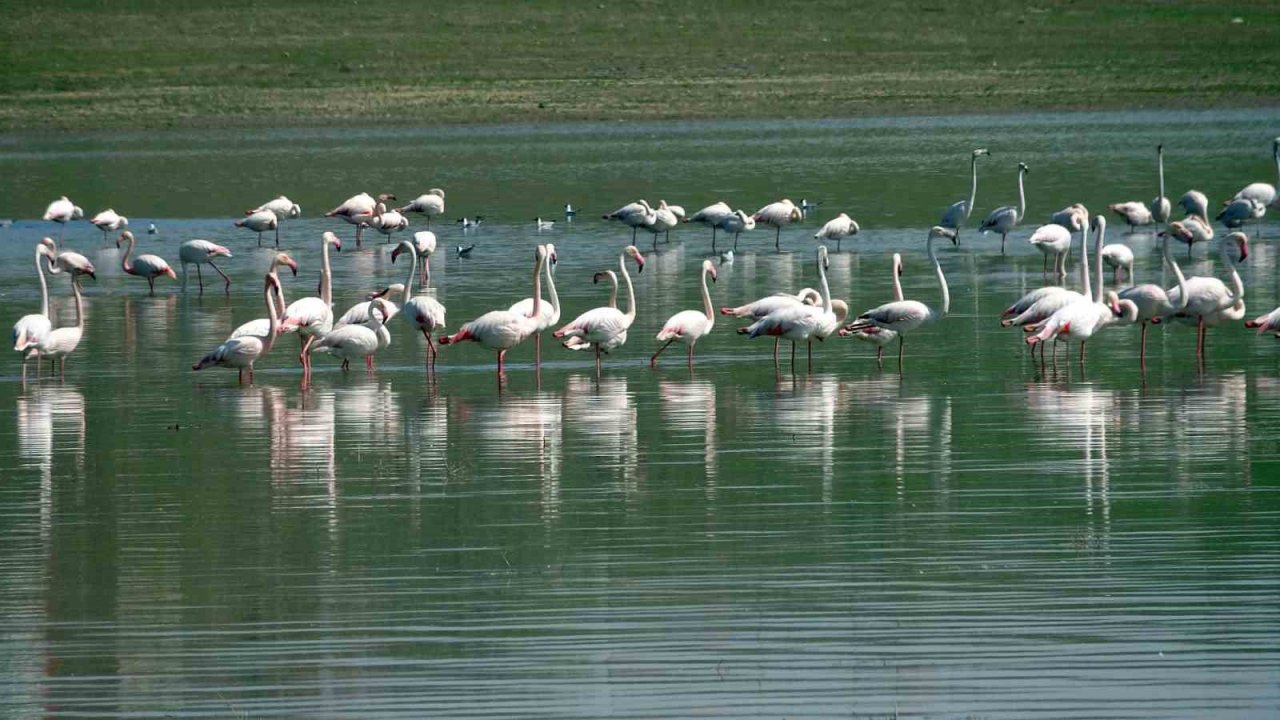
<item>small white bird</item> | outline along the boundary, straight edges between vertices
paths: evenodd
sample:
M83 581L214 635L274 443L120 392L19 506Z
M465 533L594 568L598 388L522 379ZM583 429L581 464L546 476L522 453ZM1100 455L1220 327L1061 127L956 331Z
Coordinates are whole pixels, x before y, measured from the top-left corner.
M734 253L732 249L721 252L719 255L720 265L731 265L734 261Z
M567 219L571 220L577 213L576 209L570 203L566 203L564 209L564 213Z
M552 229L555 225L555 221L542 219L540 216L534 219L537 231L539 231Z
M473 218L462 217L457 220L457 224L461 225L464 231L477 228L482 224L484 219L483 216L478 215Z
M846 237L857 234L860 229L859 225L845 213L841 213L825 224L813 237L819 240L834 240L837 245L837 252L839 252L841 241Z
M149 223L147 231L149 235L154 235L158 234L158 227L153 223Z
M465 258L469 258L472 252L476 246L475 246L474 242L471 246L464 247L460 245L456 247L456 253L458 257Z

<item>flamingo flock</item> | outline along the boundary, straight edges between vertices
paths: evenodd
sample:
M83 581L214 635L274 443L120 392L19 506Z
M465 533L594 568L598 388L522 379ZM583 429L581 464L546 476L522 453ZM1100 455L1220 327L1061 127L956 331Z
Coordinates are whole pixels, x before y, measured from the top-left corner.
M425 216L427 223L444 213L444 191L437 187L396 209L387 205L396 195L358 193L323 215L355 225L357 250L368 227L394 241L391 261L408 256L405 282L372 294L334 320L332 252L341 252L344 244L333 230L320 236L321 265L317 295L286 302L278 271L282 265L298 273L298 264L285 252L275 252L263 278L262 297L267 317L245 322L191 366L197 371L212 367L235 368L240 382L252 383L255 364L271 352L280 334L298 334L303 384L311 382L314 354L331 354L346 371L354 360L373 370L377 353L392 344L395 317L426 339L425 367L433 373L443 348L470 342L496 353L497 377L505 378L507 352L531 340L535 369L542 364L542 335L547 332L568 351L591 351L599 374L605 357L623 348L640 315L631 268L642 275L647 259L634 243L641 228L652 234L654 246L684 221L711 228L713 258L719 231L734 234L734 249L719 254L721 268L732 263L740 235L762 225L775 228L775 250L781 252L781 229L804 221L818 204L781 199L750 213L719 200L686 217L682 206L640 199L602 216L630 228L632 242L618 254L617 270L603 269L593 275L593 284L608 278L613 289L608 304L583 311L564 324L554 271L560 257L553 243L537 244L533 254L530 296L482 314L445 335L446 310L431 287L430 260L438 241L430 229L393 239L410 226L409 213ZM1188 190L1177 203L1184 217L1171 219L1173 204L1165 194L1164 146L1157 149L1158 195L1149 202L1133 200L1107 205L1132 234L1155 225L1161 265L1177 279L1175 287L1134 283L1135 254L1126 242L1104 244L1108 220L1077 203L1053 214L1029 236L1028 243L1044 255L1045 284L1014 300L1001 315L1001 325L1022 328L1033 358L1049 344L1077 343L1082 366L1090 338L1110 327L1140 325L1139 363L1145 368L1149 326L1176 322L1196 327L1196 359L1203 364L1208 330L1219 325L1244 321L1247 328L1280 334L1280 308L1246 321L1245 288L1237 266L1249 258L1249 238L1244 228L1278 205L1275 184L1252 182L1226 201L1215 219L1226 231L1216 233L1205 194ZM711 289L721 272L712 258L702 260L697 278L702 307L674 313L656 334L651 366L674 343L686 346L686 364L692 372L697 344L715 330L717 315L741 320L737 335L773 338L773 362L778 366L780 342L791 341L791 370L795 372L797 344L804 344L811 369L814 344L834 336L854 338L877 346L877 364L883 364L883 349L896 341L899 371L904 367L905 338L947 318L953 300L937 245L955 246L977 203L978 159L992 157L984 147L970 152L970 196L948 205L925 237L924 256L937 278L937 303L904 297L899 277L913 263L900 252L892 255L893 299L851 316L848 301L833 297L827 275L831 254L826 244L859 235L860 225L846 212L835 213L814 235L816 289L775 288L773 294L736 306L714 306ZM34 256L41 297L40 311L22 316L13 327L14 350L21 355L24 376L30 359L58 361L62 373L85 333L81 280L96 278L94 266L80 253L58 250L58 243L48 236L35 245ZM135 251L137 243L125 217L107 208L89 221L105 235L117 231L123 272L144 278L152 295L158 278L178 278L164 257ZM208 240L191 238L177 249L184 291L194 264L200 293L204 292L202 265L218 273L228 294L233 279L216 263L233 260L232 249ZM1010 233L1027 219L1027 164L1017 163L1018 203L991 210L978 229L1000 235L1003 255ZM251 209L233 224L259 233L272 231L278 248L280 223L302 216L301 207L283 195ZM1171 241L1193 246L1216 241L1222 275L1186 277L1170 250ZM76 324L54 328L49 309L49 276L68 274L76 308ZM42 218L60 229L86 215L65 195L50 203ZM1079 291L1065 287L1067 262L1079 233ZM1271 147L1280 183L1280 140ZM616 303L620 285L625 286L626 311ZM537 231L551 231L554 223L537 218ZM1103 266L1112 268L1110 289Z

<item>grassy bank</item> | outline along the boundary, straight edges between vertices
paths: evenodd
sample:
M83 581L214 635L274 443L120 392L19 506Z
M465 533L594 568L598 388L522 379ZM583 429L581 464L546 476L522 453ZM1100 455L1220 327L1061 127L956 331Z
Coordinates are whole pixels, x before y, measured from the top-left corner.
M622 3L495 1L436 4L283 0L257 4L232 0L207 2L88 2L32 3L10 9L0 31L0 124L1 130L250 126L395 125L664 118L842 117L898 113L933 114L1088 108L1280 105L1280 5L1269 0L1228 4L1209 2L1003 1L975 4L944 2L723 2L711 4L638 0Z

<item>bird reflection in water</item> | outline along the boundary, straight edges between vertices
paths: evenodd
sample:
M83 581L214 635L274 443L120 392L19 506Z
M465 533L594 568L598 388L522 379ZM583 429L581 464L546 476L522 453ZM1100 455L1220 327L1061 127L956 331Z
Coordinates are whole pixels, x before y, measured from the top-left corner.
M67 386L41 386L25 392L16 399L16 428L18 443L18 457L23 467L38 469L40 479L39 498L39 536L42 548L49 552L53 520L53 501L55 466L59 477L77 480L85 476L85 454L86 426L84 397L76 388Z
M583 457L594 460L601 470L619 470L620 490L629 496L638 489L638 455L637 410L626 379L621 377L607 377L598 381L575 373L566 379L563 416L566 429L580 436L574 442Z
M801 461L813 461L816 457L821 476L823 506L829 509L833 491L835 443L835 423L837 414L847 410L850 398L842 391L841 384L833 374L810 376L800 382L780 383L772 409L772 422L764 425L775 429L781 438L789 438L794 459Z
M686 434L700 435L701 450L699 457L705 469L705 491L708 501L714 501L718 471L718 458L716 434L716 396L715 387L711 382L704 380L676 381L664 379L659 382L660 411L664 426L676 436L677 447L681 446L680 436Z
M272 387L254 387L261 397L263 414L267 418L270 438L269 465L272 483L279 490L319 487L319 496L328 512L328 524L331 535L337 528L336 444L336 391L317 389L296 393ZM297 499L282 493L276 496L282 501Z
M124 323L124 340L121 344L121 351L127 361L136 361L140 353L145 355L167 345L171 334L171 329L177 326L178 295L149 296L136 298L127 294L124 299L123 319ZM90 305L86 298L85 305L85 327L92 327Z
M511 464L510 475L523 476L530 462L533 466L533 473L539 484L539 501L542 520L547 527L559 519L561 511L561 496L560 475L563 462L563 417L565 406L561 397L544 392L528 397L506 397L492 406L473 410L471 426L477 428L482 441L479 445L480 451L499 455L495 459L504 464Z

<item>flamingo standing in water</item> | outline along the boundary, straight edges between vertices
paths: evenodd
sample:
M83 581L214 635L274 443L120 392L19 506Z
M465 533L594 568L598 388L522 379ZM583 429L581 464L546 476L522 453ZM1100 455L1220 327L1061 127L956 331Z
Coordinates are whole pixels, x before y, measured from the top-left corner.
M41 312L22 316L14 325L12 337L14 350L22 354L23 360L23 374L25 378L27 358L38 353L30 350L47 338L52 329L52 325L49 315L49 296L41 258L49 258L52 251L43 242L35 245L35 262L41 293Z
M969 220L976 200L977 175L976 166L978 158L989 154L986 149L980 148L971 152L971 193L968 200L960 200L947 207L937 225L956 231L958 244L959 230Z
M1175 239L1188 245L1188 258L1190 258L1194 244L1212 240L1215 236L1213 228L1205 218L1197 214L1189 214L1180 221L1173 222L1168 225L1167 232Z
M234 368L238 370L238 382L243 385L245 369L249 371L249 384L253 383L253 364L273 347L279 324L276 303L272 293L280 293L279 280L274 271L277 264L285 264L294 265L293 260L281 252L273 260L272 269L266 276L264 282L264 299L268 314L268 323L261 334L236 336L225 341L194 364L191 370L198 371L214 366Z
M1136 305L1138 312L1136 320L1141 324L1140 365L1145 366L1145 349L1148 323L1181 311L1185 308L1187 301L1185 278L1180 268L1169 252L1169 234L1163 231L1160 235L1162 242L1162 257L1164 265L1171 270L1176 277L1179 291L1177 304L1172 303L1164 287L1150 283L1146 283L1122 289L1118 294L1119 298L1132 301Z
M687 345L687 362L691 371L693 366L694 348L698 340L714 328L715 316L707 284L708 276L714 282L718 276L712 260L704 259L702 263L701 282L701 289L704 311L687 310L679 312L670 317L656 337L658 341L664 343L651 358L651 365L656 367L658 357L671 344L678 341Z
M779 201L769 204L759 209L751 218L756 222L776 227L775 240L775 250L780 252L780 232L782 227L793 222L800 222L803 218L803 211L790 200L785 198Z
M356 234L357 248L362 247L363 230L368 224L372 217L378 203L396 199L394 194L384 193L375 198L363 192L349 198L340 205L325 213L325 217L337 217L356 227Z
M374 354L380 349L390 344L390 337L384 325L388 316L388 307L384 300L377 298L372 301L369 311L370 320L369 324L353 324L333 329L308 347L308 355L318 352L332 355L342 360L341 368L344 372L349 370L351 360L364 359L367 370L372 371L374 367Z
M841 241L846 237L857 234L861 227L846 213L841 213L828 222L814 235L814 239L830 241L834 240L837 244L837 253L841 247Z
M275 247L279 247L278 225L280 221L278 216L272 211L268 209L256 211L233 223L235 227L242 227L257 233L257 245L261 248L261 233L270 230L275 231Z
M601 368L601 352L608 353L624 344L627 339L627 333L636 316L636 305L633 284L625 262L629 256L636 264L638 274L642 273L645 261L643 256L633 244L625 247L619 257L619 266L628 291L628 310L624 314L615 307L598 307L585 312L553 333L553 337L563 340L567 347L575 348L588 344L594 346L597 376Z
M1154 222L1158 224L1164 224L1168 222L1171 212L1170 200L1165 195L1165 184L1163 158L1163 144L1159 144L1157 148L1158 162L1158 194L1151 202L1149 208Z
M51 330L44 338L36 342L32 346L38 353L41 359L60 360L60 377L64 377L66 357L76 350L83 336L84 322L83 305L80 286L73 278L72 289L75 301L76 315L76 322L74 326L62 327Z
M269 211L276 215L277 221L274 227L275 233L275 246L279 247L279 224L287 220L301 217L302 211L301 207L286 196L282 195L255 208L244 211L246 216L251 216L264 211Z
M278 274L278 267L282 265L289 267L293 275L297 276L298 268L297 264L287 253L275 253L267 275L272 281L278 317L283 318L285 314L287 305L282 286ZM259 318L244 323L237 327L227 338L229 340L245 336L266 337L270 323L269 318Z
M50 274L58 274L64 272L70 273L73 282L79 282L79 277L86 276L96 279L96 270L92 262L80 253L72 251L65 251L59 252L53 239L45 236L40 242L50 250L50 254L48 258L48 270Z
M624 224L632 227L633 231L632 243L634 244L638 229L642 227L651 227L657 220L656 212L645 199L641 199L602 216L606 220L619 220Z
M434 188L416 198L405 206L398 209L398 212L402 214L411 212L420 214L426 217L428 229L430 227L432 218L443 215L445 211L445 192L438 188Z
M891 302L864 312L856 321L845 328L848 333L855 333L871 325L898 333L899 347L898 359L899 369L902 369L904 338L907 333L923 325L933 323L944 317L949 312L950 298L947 282L934 248L934 240L941 238L956 243L955 231L935 225L929 232L926 249L928 257L935 269L942 297L941 308L933 308L915 300L907 300Z
M231 279L212 261L217 257L232 257L231 251L224 246L202 239L193 239L182 244L179 249L179 258L183 273L183 281L182 285L185 291L188 279L187 265L196 265L200 291L203 295L203 285L201 265L206 264L210 265L225 281L224 290L228 295Z
M434 366L438 352L432 340L431 333L446 326L446 312L444 306L435 299L426 295L414 296L412 290L413 281L416 274L419 257L417 244L403 239L392 252L392 262L395 263L398 256L404 252L409 252L411 259L410 269L404 285L404 298L401 312L415 328L423 333L428 345L427 368Z
M1223 204L1228 204L1232 201L1243 199L1250 199L1261 205L1264 209L1275 205L1278 198L1277 191L1277 186L1267 183L1259 182L1250 184L1239 191L1228 201ZM1280 137L1273 139L1273 159L1276 165L1278 184L1280 184Z
M1044 255L1044 265L1042 269L1042 275L1047 273L1047 265L1049 257L1054 257L1054 276L1060 278L1065 276L1065 259L1069 251L1072 239L1070 230L1058 224L1051 223L1038 228L1027 241Z
M745 305L734 307L720 307L720 314L756 321L782 309L795 304L817 305L823 302L820 292L811 288L804 288L798 294L778 293L764 297ZM777 366L780 337L775 337L773 352L774 362Z
M120 247L121 243L127 242L128 246L121 261L122 267L125 272L132 275L143 277L148 281L151 295L154 295L154 279L160 276L166 276L176 280L176 274L164 259L152 254L142 254L130 261L130 257L135 247L135 239L131 231L125 230L116 241L116 248Z
M765 335L791 340L792 344L791 367L795 372L795 343L804 341L808 347L809 370L812 370L812 340L822 341L836 330L844 315L838 315L831 297L825 270L829 263L826 245L819 245L817 249L817 263L820 282L819 289L822 306L787 305L746 327L739 328L737 332L753 338ZM847 315L847 305L842 312Z
M877 367L883 367L883 348L898 338L897 331L881 328L873 324L870 324L850 332L841 331L841 336L851 336L859 340L877 345ZM900 302L904 300L900 279L902 268L901 254L894 253L892 259L892 282L895 302Z
M457 333L438 337L441 345L449 345L464 341L476 342L489 349L497 350L497 371L500 382L505 374L505 353L537 332L541 307L541 273L547 258L546 246L538 245L535 251L535 264L533 278L533 305L529 314L500 310L491 311L463 325Z
M1005 246L1008 233L1015 229L1025 216L1026 207L1024 185L1024 176L1030 171L1025 163L1018 162L1018 171L1019 204L1017 207L1009 206L1000 207L992 211L983 222L980 227L981 232L985 234L992 231L1000 233L1002 238L1001 250L1003 256L1005 252Z
M370 226L380 233L387 237L389 243L392 234L408 228L409 219L396 210L388 210L383 202L379 202L375 207L374 213L369 222Z
M1131 234L1137 231L1137 227L1149 225L1154 222L1153 215L1149 207L1140 201L1121 202L1108 205L1108 209L1114 212L1128 224Z
M692 222L710 226L713 232L712 243L712 252L716 253L716 234L720 223L734 213L727 203L721 201L705 207L684 220L687 222Z
M734 235L734 246L733 251L737 250L738 241L741 233L754 230L756 226L756 220L740 209L725 218L718 224L718 228Z
M435 253L437 246L437 239L435 233L431 231L419 231L414 233L413 240L420 268L422 289L426 290L430 285L430 256Z
M45 221L57 222L60 226L59 237L61 237L65 229L65 224L70 221L83 219L84 212L64 195L49 204L41 219Z
M332 308L332 273L329 251L331 245L340 253L342 245L341 241L333 232L325 232L322 237L322 263L319 292L319 297L308 297L297 300L287 307L283 320L280 324L280 332L298 332L301 348L299 359L303 367L303 383L309 382L311 373L311 366L309 348L314 341L332 330L334 318Z
M561 308L554 281L554 275L553 270L558 262L558 256L553 244L548 243L544 246L547 256L544 266L549 295L549 301L535 302L534 298L526 298L514 304L509 308L510 312L533 317L535 303L539 309L537 313L538 326L534 335L535 353L535 366L540 367L541 336L544 331L553 327L560 322Z
M103 233L103 242L106 243L108 233L117 231L128 226L128 219L117 213L112 209L109 208L95 215L95 216L89 221Z
M1191 276L1176 288L1166 290L1170 302L1183 308L1172 316L1182 323L1195 323L1197 327L1197 359L1202 364L1207 329L1225 321L1237 321L1243 319L1245 313L1244 286L1237 269L1237 262L1231 256L1229 245L1236 244L1241 263L1247 259L1249 251L1246 234L1237 231L1224 236L1220 242L1219 255L1229 269L1231 289L1217 277ZM1185 291L1186 299L1181 298Z

